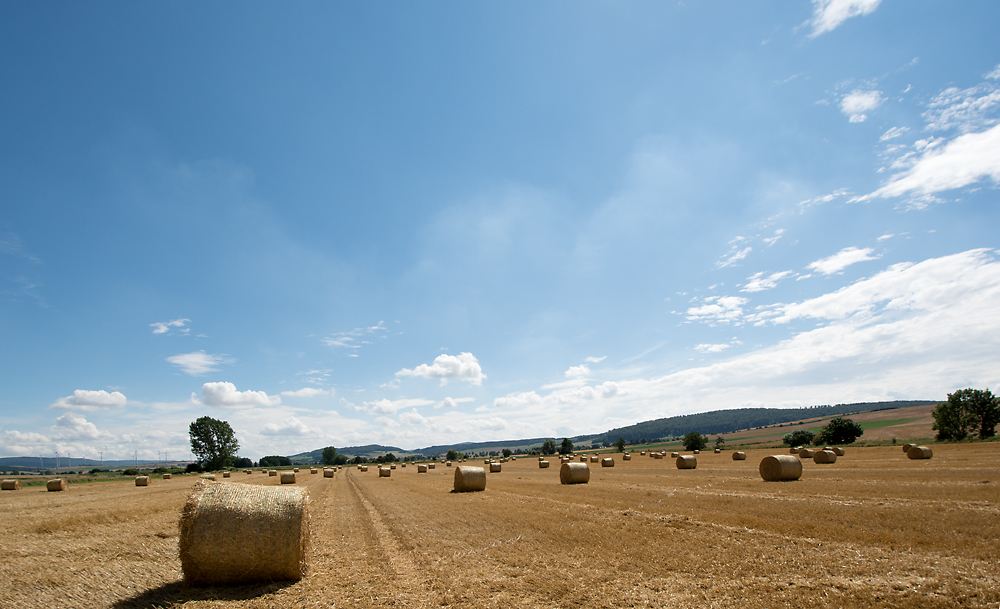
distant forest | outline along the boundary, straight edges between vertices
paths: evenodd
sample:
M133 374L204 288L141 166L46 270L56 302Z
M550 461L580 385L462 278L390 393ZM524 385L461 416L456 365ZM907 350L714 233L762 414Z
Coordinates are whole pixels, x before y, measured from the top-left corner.
M937 404L938 401L900 401L827 405L793 409L754 408L723 410L658 419L612 430L594 437L594 443L613 443L621 436L627 443L637 443L644 439L648 441L681 437L694 430L704 435L725 433L782 423L862 412L883 410Z

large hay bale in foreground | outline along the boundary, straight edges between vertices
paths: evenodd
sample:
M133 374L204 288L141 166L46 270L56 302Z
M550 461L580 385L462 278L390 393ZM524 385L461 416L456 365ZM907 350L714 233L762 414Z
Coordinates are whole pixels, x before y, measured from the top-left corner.
M500 473L502 467L501 463L493 462L490 465L489 469L490 473Z
M795 455L773 455L764 457L760 463L759 470L761 477L766 481L786 481L797 480L801 477L802 471L802 463Z
M677 457L676 461L676 465L677 469L695 469L697 466L697 458L693 455L682 455Z
M429 467L425 464L418 464L418 473L427 473Z
M837 456L832 450L822 450L815 453L813 457L814 462L818 464L831 464L836 462Z
M139 476L135 478L135 486L150 486L150 476Z
M391 477L391 472L392 470L388 467L379 467L379 477Z
M601 459L601 464L602 468L605 467L614 467L615 463L613 458L608 457L606 458Z
M562 464L560 471L560 480L561 484L581 484L589 482L590 476L590 471L588 463L580 463L568 462Z
M454 492L472 492L485 490L486 486L486 473L484 468L473 466L459 466L455 468L454 483Z
M67 486L66 479L55 479L47 481L46 487L49 492L55 492L62 491L66 490Z
M843 448L837 447L833 447L832 450L838 457L843 456L844 456L845 452Z
M926 446L913 445L907 452L907 457L910 459L928 459L932 458L933 454L932 450Z
M746 453L741 451L735 451L732 455L732 459L735 460L746 460Z
M8 491L9 490L22 490L22 484L21 480L13 479L8 479L4 480L0 484L0 490Z
M814 451L811 449L803 448L798 455L801 458L814 458Z
M548 468L551 466L550 465L549 461L545 460L540 460L538 463L539 468Z
M172 479L172 474L170 473L165 473L162 475L162 479L166 480L171 479Z
M296 484L296 475L294 471L282 471L280 478L280 484Z
M306 550L309 538L308 495L303 488L199 482L187 500L180 519L180 558L185 581L192 585L212 585L301 579L306 569Z
M324 478L333 478L336 472L336 470L330 469L324 469L323 474Z

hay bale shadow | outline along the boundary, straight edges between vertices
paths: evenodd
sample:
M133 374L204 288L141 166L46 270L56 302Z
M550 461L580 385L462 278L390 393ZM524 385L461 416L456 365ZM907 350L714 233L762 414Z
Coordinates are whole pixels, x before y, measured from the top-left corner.
M296 583L295 581L285 581L222 586L188 586L182 581L172 582L142 593L137 596L119 601L113 605L113 609L158 609L175 605L181 605L189 601L236 601L251 600L280 590Z

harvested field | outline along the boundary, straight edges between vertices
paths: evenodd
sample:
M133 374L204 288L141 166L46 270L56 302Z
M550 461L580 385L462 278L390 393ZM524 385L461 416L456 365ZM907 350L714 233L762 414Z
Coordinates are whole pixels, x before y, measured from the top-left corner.
M733 461L729 452L700 454L697 470L680 471L668 460L638 459L592 470L588 485L560 485L558 468L539 469L533 459L511 462L479 493L452 493L454 470L443 468L418 475L415 468L400 469L389 479L350 468L335 478L308 476L298 484L310 492L311 531L307 574L301 581L190 589L183 584L178 553L178 519L187 494L199 477L182 475L139 489L131 481L71 484L65 492L47 493L44 484L0 495L6 537L0 549L0 607L230 608L235 607L802 607L997 607L1000 595L1000 443L933 446L933 460L909 460L899 447L853 447L833 464L819 465L807 460L799 482L762 482L757 468L763 457L781 450L747 450L747 461ZM254 476L221 483L279 485L276 477Z

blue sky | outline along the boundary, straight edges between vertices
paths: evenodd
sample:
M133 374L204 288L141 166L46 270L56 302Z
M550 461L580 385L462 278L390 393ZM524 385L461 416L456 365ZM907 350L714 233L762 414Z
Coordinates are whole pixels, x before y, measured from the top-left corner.
M873 400L938 399L963 386L997 389L1000 371L1000 263L997 234L1000 175L1000 6L994 2L840 0L716 3L686 2L328 3L3 3L0 7L0 334L0 455L188 457L187 424L204 414L231 422L247 457L378 442L410 449L438 443L584 434L664 416L747 406L784 407Z

